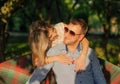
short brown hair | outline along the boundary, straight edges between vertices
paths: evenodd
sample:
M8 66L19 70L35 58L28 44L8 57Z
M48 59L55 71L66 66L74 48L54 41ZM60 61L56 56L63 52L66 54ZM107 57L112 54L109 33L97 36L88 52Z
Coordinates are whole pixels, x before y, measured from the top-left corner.
M88 29L88 26L86 22L84 21L86 20L80 19L76 19L72 20L69 22L75 25L80 25L82 29L80 30L83 32L80 32L86 34Z

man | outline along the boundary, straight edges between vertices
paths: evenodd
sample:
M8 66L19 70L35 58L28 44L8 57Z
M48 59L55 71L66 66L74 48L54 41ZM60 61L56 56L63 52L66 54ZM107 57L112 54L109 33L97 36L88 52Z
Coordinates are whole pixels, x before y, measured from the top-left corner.
M62 64L58 62L55 62L42 67L37 68L34 72L30 78L27 82L26 84L40 84L41 81L45 78L47 74L51 69L52 68L54 72L56 78L57 84L106 84L103 73L102 72L100 68L100 65L98 60L95 54L92 49L89 48L86 61L86 70L78 72L75 72L74 69L74 61L69 65ZM71 56L73 59L74 60L78 57L82 49L80 45L81 40L82 40L85 35L87 31L87 25L84 20L80 19L71 21L68 26L64 28L64 43L63 43L51 48L46 55L51 56L60 54L64 52L67 52L66 56Z
M75 65L74 69L76 72L80 70L85 70L86 68L86 57L88 50L89 46L89 42L87 38L85 37L84 37L81 42L82 52L81 52L79 57L74 61ZM57 23L54 27L56 30L58 37L57 39L56 39L52 42L53 46L57 44L59 44L63 42L64 38L64 27L65 27L68 25L62 22L59 23Z

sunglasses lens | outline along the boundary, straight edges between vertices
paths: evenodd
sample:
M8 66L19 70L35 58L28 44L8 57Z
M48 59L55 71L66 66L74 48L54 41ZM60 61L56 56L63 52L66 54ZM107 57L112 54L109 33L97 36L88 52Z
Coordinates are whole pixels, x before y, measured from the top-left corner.
M68 28L66 26L64 29L65 32L68 32Z
M75 33L72 31L70 31L70 35L75 36Z
M70 30L66 27L65 26L64 30L67 34L68 31L71 36L75 36L75 32L74 32Z

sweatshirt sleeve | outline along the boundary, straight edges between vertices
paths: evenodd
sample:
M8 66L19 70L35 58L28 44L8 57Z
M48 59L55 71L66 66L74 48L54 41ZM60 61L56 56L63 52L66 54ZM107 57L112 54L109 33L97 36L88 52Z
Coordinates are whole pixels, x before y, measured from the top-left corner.
M36 68L26 83L27 84L40 84L41 81L45 79L48 73L51 69L53 65L53 63L49 64L48 64L42 67L40 67Z
M48 73L51 69L52 68L54 63L51 63L37 68L36 68L26 83L27 84L40 84L41 81L45 79ZM50 56L55 54L54 49L55 48L52 48L48 51L47 56Z

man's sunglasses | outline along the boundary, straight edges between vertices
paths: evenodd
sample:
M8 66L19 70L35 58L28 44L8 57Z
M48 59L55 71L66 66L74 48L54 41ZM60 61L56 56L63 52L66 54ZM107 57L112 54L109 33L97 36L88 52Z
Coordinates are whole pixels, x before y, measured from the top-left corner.
M67 33L68 31L71 36L79 35L81 34L76 34L74 31L70 30L66 27L64 27L64 32Z

